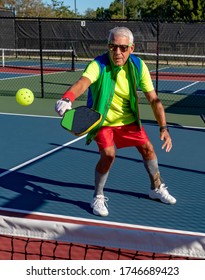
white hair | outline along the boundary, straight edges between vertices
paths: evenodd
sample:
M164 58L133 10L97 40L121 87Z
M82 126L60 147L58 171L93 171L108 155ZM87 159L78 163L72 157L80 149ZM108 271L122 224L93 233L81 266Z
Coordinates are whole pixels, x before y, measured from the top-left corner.
M112 42L112 40L115 35L123 37L125 37L129 38L129 43L132 44L133 44L134 40L134 37L132 32L126 27L116 27L112 29L111 29L109 33L108 39L108 43Z

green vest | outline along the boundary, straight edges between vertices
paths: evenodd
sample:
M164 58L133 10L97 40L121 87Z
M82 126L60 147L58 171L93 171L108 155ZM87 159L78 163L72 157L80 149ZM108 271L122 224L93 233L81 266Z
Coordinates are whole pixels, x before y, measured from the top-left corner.
M86 144L89 144L94 138L101 127L107 115L114 94L117 75L121 69L119 66L115 66L110 57L108 52L102 55L95 58L95 60L98 64L100 69L100 74L98 79L89 87L87 103L87 106L96 110L101 113L102 117L100 124L89 132L86 139ZM141 127L141 122L139 118L138 98L137 91L141 79L142 71L142 62L140 58L132 54L128 58L127 64L128 63L129 79L130 105L134 115L136 119L137 124Z

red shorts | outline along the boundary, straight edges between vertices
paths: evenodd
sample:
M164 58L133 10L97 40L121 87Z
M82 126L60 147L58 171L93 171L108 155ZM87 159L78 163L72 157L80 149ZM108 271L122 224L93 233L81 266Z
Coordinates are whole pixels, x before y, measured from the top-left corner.
M106 126L102 127L95 138L95 140L99 148L99 150L101 150L108 147L116 145L117 149L121 148L133 146L140 146L146 143L149 139L143 127L139 128L135 122L131 124L120 126Z

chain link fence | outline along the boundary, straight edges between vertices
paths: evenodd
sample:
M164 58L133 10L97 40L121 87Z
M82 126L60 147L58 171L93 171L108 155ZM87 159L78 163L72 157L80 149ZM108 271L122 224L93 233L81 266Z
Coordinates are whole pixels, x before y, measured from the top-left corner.
M59 98L68 87L74 83L81 75L88 62L98 55L107 51L107 39L109 30L116 26L126 26L133 32L135 41L135 54L141 57L147 64L151 73L156 90L164 105L170 105L184 107L205 107L205 22L162 22L157 19L152 19L144 21L137 20L133 21L117 20L108 21L73 19L24 18L16 18L12 17L0 17L0 50L1 54L0 81L1 86L0 91L0 95L14 95L19 88L25 87L29 88L34 92L36 97L47 98ZM146 103L146 99L140 93L140 99L142 103Z

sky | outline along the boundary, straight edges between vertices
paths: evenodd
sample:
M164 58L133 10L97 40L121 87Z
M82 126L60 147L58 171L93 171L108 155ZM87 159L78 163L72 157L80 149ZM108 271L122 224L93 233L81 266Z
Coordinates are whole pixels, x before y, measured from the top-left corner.
M78 13L83 14L88 8L96 10L98 7L109 8L110 4L115 1L113 0L62 0L65 6L70 6L70 10L75 11L75 4Z

